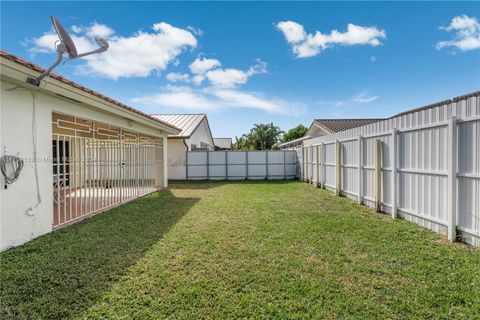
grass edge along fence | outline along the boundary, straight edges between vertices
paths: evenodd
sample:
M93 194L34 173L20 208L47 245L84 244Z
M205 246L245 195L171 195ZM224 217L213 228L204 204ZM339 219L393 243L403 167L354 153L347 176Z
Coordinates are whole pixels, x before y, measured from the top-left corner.
M389 214L394 218L401 218L442 234L447 234L449 241L459 240L474 246L480 246L480 92L474 93L403 113L388 119L364 126L304 141L300 155L300 179L353 199L363 204Z

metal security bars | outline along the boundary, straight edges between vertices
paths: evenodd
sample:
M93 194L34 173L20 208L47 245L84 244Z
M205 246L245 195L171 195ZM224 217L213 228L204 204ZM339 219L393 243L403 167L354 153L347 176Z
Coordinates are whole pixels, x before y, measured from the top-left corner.
M279 180L296 178L296 152L291 150L283 151L191 151L187 152L187 180L256 180L267 179L271 180L275 179Z
M154 191L162 187L163 163L163 147L161 139L75 117L53 113L52 118L53 188L53 227L59 227L92 214L100 212Z

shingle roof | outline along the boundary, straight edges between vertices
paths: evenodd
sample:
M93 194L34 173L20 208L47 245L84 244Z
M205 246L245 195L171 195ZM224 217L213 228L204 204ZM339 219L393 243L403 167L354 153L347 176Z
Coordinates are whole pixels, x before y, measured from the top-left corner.
M176 130L180 129L176 127L159 119L157 119L149 115L138 110L106 96L93 90L83 86L60 75L55 73L51 73L48 77L59 81L77 89L78 89L102 99L110 103L114 104L134 113L138 114L143 117L156 122ZM0 57L2 57L25 67L36 72L41 73L45 70L39 66L17 56L7 52L3 50L0 50Z
M172 135L180 138L189 138L197 128L206 116L205 114L157 114L151 116L159 120L170 124L180 129L182 131L177 135Z
M232 145L232 138L214 138L214 145L217 147L224 149L231 149Z
M385 119L375 118L377 119L315 119L313 124L315 124L325 131L330 134L342 131L361 126L366 125L383 120Z

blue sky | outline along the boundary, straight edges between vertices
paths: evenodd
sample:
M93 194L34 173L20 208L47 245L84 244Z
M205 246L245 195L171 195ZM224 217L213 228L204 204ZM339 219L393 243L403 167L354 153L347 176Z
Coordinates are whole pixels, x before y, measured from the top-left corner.
M104 94L149 113L207 113L214 136L234 137L246 132L256 123L272 122L286 130L300 123L308 126L314 118L328 118L387 117L399 112L480 89L480 6L478 2L400 2L250 2L246 3L224 2L167 3L163 2L93 2L89 3L63 2L48 3L2 2L1 23L1 48L45 67L54 61L55 55L52 50L55 37L52 33L49 15L54 14L72 32L80 52L94 47L93 36L100 35L107 38L111 46L107 53L84 60L70 61L57 68L56 72Z

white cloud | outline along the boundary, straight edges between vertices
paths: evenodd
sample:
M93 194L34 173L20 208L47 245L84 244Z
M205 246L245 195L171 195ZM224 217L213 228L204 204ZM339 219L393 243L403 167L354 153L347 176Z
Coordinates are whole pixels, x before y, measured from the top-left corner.
M107 38L113 35L114 34L114 30L107 26L103 24L100 24L96 22L94 22L91 26L86 29L86 36L90 38L94 38L98 36L98 37Z
M84 30L82 26L72 25L71 27L72 31L76 33L80 33Z
M238 85L244 84L248 81L248 76L246 72L236 69L229 68L225 69L220 69L214 70L207 72L206 76L213 85L225 87L232 87Z
M192 77L192 82L196 84L196 85L200 85L205 79L205 76L201 75L196 75Z
M374 96L368 95L368 92L362 92L354 97L353 100L355 102L361 104L366 104L374 101L378 99L380 97L378 96Z
M185 74L172 72L172 73L167 74L166 78L167 78L168 81L173 82L190 82L190 77L188 74L184 73Z
M297 58L306 58L318 55L323 50L338 45L348 46L359 45L364 45L377 46L382 44L380 40L386 38L386 34L384 30L379 29L375 27L365 27L352 24L348 24L347 31L343 32L337 30L333 30L328 34L324 34L317 30L314 34L306 33L303 26L293 21L280 21L276 26L284 35L287 41L291 46L293 51Z
M465 15L457 16L453 18L449 26L445 27L440 27L440 29L449 32L455 32L454 39L446 41L442 41L438 42L436 46L437 50L439 50L448 47L454 47L460 49L461 51L465 51L477 49L480 49L480 24L476 17L469 17Z
M198 36L202 36L204 34L203 30L202 30L198 28L196 28L192 26L187 26L186 29L190 31L195 35Z
M238 90L215 87L209 87L201 89L194 89L190 87L182 86L167 86L159 93L133 99L134 103L150 108L153 112L162 110L169 108L187 110L205 110L216 111L228 108L245 108L261 110L272 114L295 115L302 114L305 110L305 106L301 103L289 101L273 97L266 97L258 93Z
M108 38L110 47L107 52L88 56L82 59L84 63L77 66L79 72L90 75L94 75L112 79L117 79L123 77L146 77L153 73L165 70L170 63L174 63L179 55L187 48L195 48L198 44L196 38L190 31L172 26L164 22L153 24L153 32L139 31L128 37L113 35L114 31L107 26L95 23L86 28L76 26L71 28L82 34L72 34L72 38L76 45L79 53L91 50L97 47L93 37L101 35ZM33 40L32 52L54 52L54 42L59 38L52 30Z
M226 88L230 88L245 84L252 75L266 73L267 71L266 67L266 63L260 60L257 60L257 63L249 68L246 72L238 69L229 68L223 69L217 69L208 71L205 75L212 85Z
M287 42L292 43L297 43L305 40L307 36L303 26L295 22L291 21L283 21L276 24L277 28L283 32Z
M194 74L202 75L206 73L208 71L214 68L221 66L221 62L216 59L198 58L197 57L189 66L190 71Z

